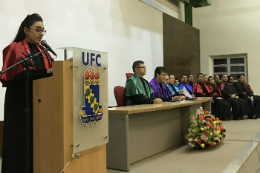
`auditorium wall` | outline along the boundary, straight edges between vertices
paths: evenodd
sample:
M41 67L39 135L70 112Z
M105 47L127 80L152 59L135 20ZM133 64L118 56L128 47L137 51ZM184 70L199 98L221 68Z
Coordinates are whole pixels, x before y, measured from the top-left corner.
M47 33L44 38L59 56L56 60L63 60L63 51L56 48L61 47L68 47L72 46L94 50L108 52L108 67L109 83L108 88L109 98L109 102L108 106L116 106L113 90L115 86L124 86L126 80L125 73L132 72L131 66L133 61L138 60L143 60L148 68L145 78L151 80L156 66L163 65L163 13L148 5L138 0L83 0L65 1L59 0L55 1L47 0L40 0L36 1L32 0L23 1L7 0L0 0L0 16L1 26L0 39L1 37L0 46L1 51L6 46L12 42L20 24L27 14L38 13L43 17L44 23ZM3 111L5 88L0 88L0 120L3 120ZM2 53L0 56L0 65L2 68Z
M210 7L206 7L193 9L193 25L200 30L200 37L201 59L200 63L201 65L201 72L212 75L213 73L213 62L211 56L225 55L238 54L247 54L248 74L248 81L254 90L256 94L260 94L259 74L260 56L260 21L259 23L260 15L260 0L252 0L248 1L244 0L211 0L212 4Z

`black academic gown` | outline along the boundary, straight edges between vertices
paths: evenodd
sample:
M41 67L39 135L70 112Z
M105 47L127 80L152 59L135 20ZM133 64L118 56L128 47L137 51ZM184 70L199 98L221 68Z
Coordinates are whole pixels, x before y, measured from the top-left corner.
M250 112L247 101L243 99L239 98L231 98L231 95L234 94L237 96L238 96L238 92L237 92L235 87L231 84L226 83L222 83L218 86L220 86L222 95L224 99L231 103L232 108L232 111L235 119L236 118L241 118L245 115L249 115L250 113Z
M15 76L13 80L9 81L7 87L5 96L4 111L4 128L3 141L2 156L3 154L2 163L2 173L24 173L26 166L26 126L24 110L26 105L25 104L26 97L25 92L25 86L24 71ZM33 171L33 108L33 104L32 106L33 98L32 93L33 89L32 84L33 80L37 79L51 76L53 74L47 74L47 70L44 68L43 57L41 56L33 59L33 61L37 70L30 70L29 83L29 96L30 118L31 133L30 136L30 173L34 172ZM32 55L40 51L35 47L37 46L32 44L28 44Z
M224 120L230 119L231 104L226 100L224 99L216 99L219 97L223 98L221 96L221 94L219 88L216 86L212 86L212 85L208 87L207 86L208 96L213 98L212 109L212 114L219 118L219 119Z
M252 115L257 114L257 116L260 116L260 97L256 95L253 94L253 90L251 88L248 84L244 83L237 82L235 85L236 88L238 93L239 97L247 101L250 109L250 113L253 114L250 116L254 116ZM252 101L250 98L247 97L251 97L252 95L254 98L253 104Z

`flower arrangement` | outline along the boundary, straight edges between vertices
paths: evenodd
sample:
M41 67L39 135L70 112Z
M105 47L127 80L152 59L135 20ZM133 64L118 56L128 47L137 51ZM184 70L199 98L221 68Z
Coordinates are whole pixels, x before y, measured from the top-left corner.
M190 122L191 124L189 129L188 130L188 134L184 137L188 140L188 144L195 149L203 149L209 146L213 146L221 142L225 138L226 134L226 130L224 126L223 125L223 121L222 121L217 118L216 118L207 111L204 111L201 106L200 108L195 110L195 114L190 116Z

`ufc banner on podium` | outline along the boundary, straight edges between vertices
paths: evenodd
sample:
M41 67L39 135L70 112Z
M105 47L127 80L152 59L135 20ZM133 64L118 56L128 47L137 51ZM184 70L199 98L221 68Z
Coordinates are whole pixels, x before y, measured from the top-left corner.
M73 48L62 48L64 49L73 51L73 153L77 153L93 147L108 143L108 70L107 53L84 49L72 47Z

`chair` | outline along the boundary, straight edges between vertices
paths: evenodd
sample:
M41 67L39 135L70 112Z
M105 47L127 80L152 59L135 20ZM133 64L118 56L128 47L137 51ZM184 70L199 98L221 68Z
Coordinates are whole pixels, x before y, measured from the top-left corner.
M118 107L125 106L126 106L126 100L123 96L124 91L125 87L120 86L116 86L114 89L114 93L115 97Z
M132 73L126 73L126 76L127 80L134 74Z

